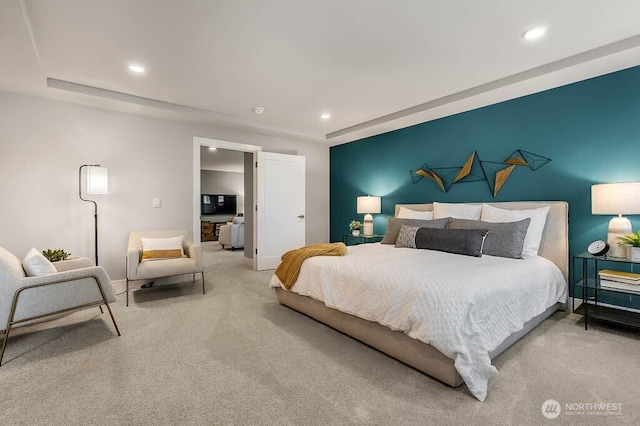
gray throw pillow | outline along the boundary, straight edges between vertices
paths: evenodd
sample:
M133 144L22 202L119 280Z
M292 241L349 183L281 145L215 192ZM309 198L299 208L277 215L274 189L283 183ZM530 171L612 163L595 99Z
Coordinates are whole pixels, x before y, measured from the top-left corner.
M416 249L415 241L415 237L419 227L415 227L404 225L402 225L397 239L394 247L403 248L411 248Z
M390 217L387 224L386 232L381 244L395 244L396 242L402 225L418 227L423 227L443 229L447 227L451 218L445 218L434 220L406 219L401 219Z
M416 234L415 240L416 248L434 250L477 257L482 257L482 248L485 237L489 232L487 229L440 229L420 228Z
M452 219L448 228L455 229L488 229L489 232L485 239L482 253L488 255L510 258L521 259L525 239L531 219L527 218L520 221L496 223L473 220L457 219Z

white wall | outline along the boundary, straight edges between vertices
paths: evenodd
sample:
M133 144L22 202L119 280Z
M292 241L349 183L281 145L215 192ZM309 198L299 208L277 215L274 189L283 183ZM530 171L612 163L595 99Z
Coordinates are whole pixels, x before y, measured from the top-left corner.
M80 165L98 163L109 168L109 194L92 196L99 205L100 264L106 268L112 279L124 279L124 262L128 233L134 230L180 228L192 229L193 157L193 137L198 136L262 146L265 151L293 150L306 157L307 165L306 243L329 241L329 149L325 146L197 124L161 120L4 92L0 91L0 245L22 258L32 246L39 249L62 248L78 256L93 257L93 205L78 199L78 169ZM154 196L162 199L162 208L151 208Z

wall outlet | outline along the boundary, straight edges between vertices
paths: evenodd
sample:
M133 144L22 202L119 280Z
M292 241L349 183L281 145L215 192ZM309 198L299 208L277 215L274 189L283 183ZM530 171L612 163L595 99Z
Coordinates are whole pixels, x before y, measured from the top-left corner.
M160 208L161 206L161 199L159 198L153 198L152 203L153 208Z

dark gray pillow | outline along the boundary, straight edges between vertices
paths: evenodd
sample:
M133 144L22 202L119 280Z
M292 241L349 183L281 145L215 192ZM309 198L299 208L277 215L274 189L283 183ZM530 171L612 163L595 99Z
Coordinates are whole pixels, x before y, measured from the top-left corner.
M447 227L451 219L451 217L433 220L409 219L402 219L390 217L387 224L386 232L381 244L395 244L396 242L402 225L417 227L422 227L443 229Z
M440 229L420 228L416 234L416 248L434 250L477 257L482 257L482 248L485 237L490 231L486 229Z
M473 220L459 219L452 219L448 228L455 229L488 229L489 233L485 239L482 253L487 255L518 259L522 258L522 254L524 242L531 219L527 218L520 221L496 223Z

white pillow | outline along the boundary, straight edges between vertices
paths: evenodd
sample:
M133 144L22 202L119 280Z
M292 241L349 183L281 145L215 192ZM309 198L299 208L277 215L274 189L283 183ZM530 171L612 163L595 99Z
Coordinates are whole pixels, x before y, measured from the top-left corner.
M22 264L27 276L31 277L36 276L46 275L50 274L57 273L57 269L55 267L41 252L34 248L31 248L23 260Z
M183 244L184 236L181 235L176 237L160 238L149 238L141 237L143 249L142 261L184 257Z
M441 203L435 202L433 203L434 209L434 214L433 218L437 219L449 217L459 219L480 220L482 209L482 205L478 204L477 205L471 204Z
M548 206L534 209L524 210L507 210L498 208L487 204L483 204L481 220L488 222L513 222L522 220L527 218L531 219L524 241L522 256L524 258L537 256L549 208Z
M434 216L433 211L418 211L406 208L402 206L399 209L397 218L406 219L411 219L432 220Z

